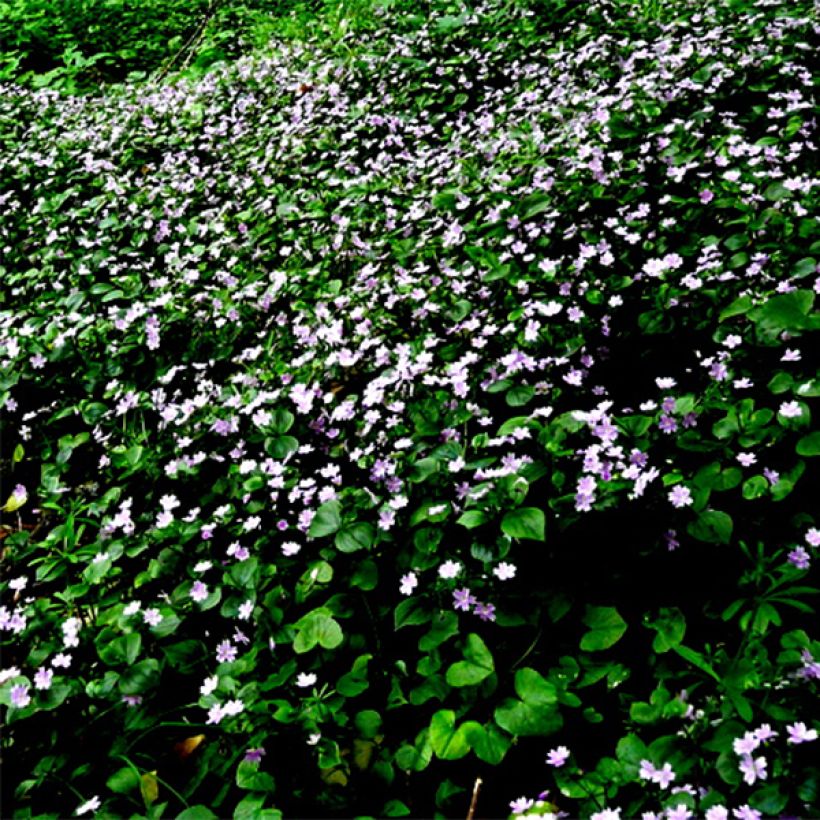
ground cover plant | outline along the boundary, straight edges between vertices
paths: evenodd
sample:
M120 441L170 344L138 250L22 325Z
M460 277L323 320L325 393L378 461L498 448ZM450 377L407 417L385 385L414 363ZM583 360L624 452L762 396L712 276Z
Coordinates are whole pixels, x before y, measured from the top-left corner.
M4 816L217 817L465 816L478 777L477 816L752 818L817 815L820 649L816 629L818 518L817 258L810 6L792 2L488 2L378 8L357 31L336 20L195 77L112 85L91 96L8 83L0 87L0 389L3 494L0 636Z

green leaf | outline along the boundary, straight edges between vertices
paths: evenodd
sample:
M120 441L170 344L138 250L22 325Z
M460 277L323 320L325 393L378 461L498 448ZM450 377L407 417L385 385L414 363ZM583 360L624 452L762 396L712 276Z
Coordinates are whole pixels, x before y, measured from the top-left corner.
M394 613L394 622L396 631L404 626L424 624L431 620L431 611L429 603L424 599L417 597L410 597L396 605Z
M377 736L382 725L382 719L379 713L374 710L362 710L355 715L354 724L359 731L361 737L371 739Z
M338 531L341 525L341 505L339 501L334 500L326 503L320 506L310 525L308 533L310 537L315 538L330 535Z
M659 617L653 622L649 622L649 626L658 632L653 641L653 651L660 653L665 653L682 642L686 629L686 622L683 614L678 608L660 609Z
M820 431L815 431L803 437L798 441L795 449L798 455L808 457L812 457L820 455Z
M455 712L448 710L439 710L432 717L429 729L429 739L435 755L441 759L454 760L465 756L469 752L470 747L464 732L455 729Z
M459 517L456 522L468 529L472 529L481 526L489 520L489 516L486 512L479 510L468 510Z
M343 640L343 632L337 621L325 612L317 610L302 618L297 624L299 630L293 644L293 650L297 653L305 653L318 645L327 649L332 649L340 645Z
M271 415L271 427L277 434L282 435L288 432L295 422L295 417L291 412L285 409L275 409Z
M722 322L729 318L747 313L753 306L752 299L747 294L736 299L720 312L718 321Z
M196 805L186 809L176 816L176 820L218 820L218 816L213 813L210 809L203 805Z
M144 693L158 682L159 676L159 663L154 659L146 659L126 668L119 680L119 689L123 695L135 695Z
M516 386L509 390L505 396L505 400L508 406L513 407L519 407L528 404L534 396L535 392L533 388L528 386Z
M557 702L557 694L555 685L547 680L534 669L525 667L518 670L515 675L515 689L520 698L526 703L532 706L551 706Z
M485 727L475 721L469 721L463 724L460 728L470 746L479 759L492 765L498 765L503 759L510 746L510 739L493 724L489 724Z
M239 788L260 792L270 792L274 790L275 786L274 779L269 774L259 771L259 764L243 760L238 764L235 781Z
M563 720L556 706L537 706L515 699L507 698L494 710L494 720L498 726L515 736L545 736L558 731L563 726Z
M119 794L126 794L140 788L140 778L138 773L132 766L127 766L120 769L106 781L106 786L112 791Z
M599 651L609 648L619 641L627 629L627 624L614 607L607 607L587 606L583 622L590 630L582 638L580 644L582 650L589 651Z
M505 514L501 524L501 530L512 538L545 541L545 517L542 510L532 507L526 507L514 510Z
M620 739L616 748L616 755L623 765L629 769L633 775L637 774L641 760L648 758L649 755L647 745L635 734L628 734Z
M781 792L779 786L773 783L757 790L750 795L749 800L749 805L763 813L764 816L774 817L779 816L788 803L788 795Z
M671 647L675 652L690 663L703 671L719 683L721 683L721 679L718 674L701 653L680 644Z
M789 293L781 294L770 298L767 302L750 313L750 318L757 324L766 329L776 331L802 329L808 326L807 316L814 302L814 292L807 290L797 290Z
M371 547L375 539L375 531L372 525L368 523L360 522L344 528L337 533L334 541L335 545L340 552L349 553L364 549Z
M458 623L458 617L456 613L451 611L440 612L433 616L432 623L430 630L423 636L419 640L418 647L423 652L429 652L459 632Z
M465 660L457 662L450 666L446 674L446 682L452 686L457 687L476 685L485 679L494 672L494 664L492 656L486 645L478 635L471 633L467 637L463 652Z
M762 476L752 476L743 483L742 492L744 499L748 500L752 500L760 497L766 493L770 486L768 480Z
M731 540L733 525L732 518L726 513L715 510L705 510L699 514L697 519L687 526L687 531L693 538L708 543L728 544Z

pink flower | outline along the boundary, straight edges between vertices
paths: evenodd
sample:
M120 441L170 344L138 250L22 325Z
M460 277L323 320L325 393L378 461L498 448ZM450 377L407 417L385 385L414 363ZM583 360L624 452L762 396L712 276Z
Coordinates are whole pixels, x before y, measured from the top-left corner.
M195 581L190 592L190 597L196 602L203 602L208 596L208 588L202 581Z
M789 734L787 742L793 744L797 744L814 741L818 738L818 732L814 729L807 729L805 722L797 722L786 727Z
M669 492L668 497L673 506L677 508L681 508L689 506L693 503L691 492L687 487L681 485L677 485Z
M560 746L549 751L546 760L547 764L556 767L560 767L565 764L570 755L570 752L566 746Z

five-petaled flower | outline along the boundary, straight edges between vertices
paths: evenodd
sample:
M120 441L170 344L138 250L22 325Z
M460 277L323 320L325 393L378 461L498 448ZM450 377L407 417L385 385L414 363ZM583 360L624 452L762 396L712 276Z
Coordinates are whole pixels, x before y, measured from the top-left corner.
M462 589L458 589L453 592L454 608L461 611L469 611L477 603L477 599L471 593L468 587Z

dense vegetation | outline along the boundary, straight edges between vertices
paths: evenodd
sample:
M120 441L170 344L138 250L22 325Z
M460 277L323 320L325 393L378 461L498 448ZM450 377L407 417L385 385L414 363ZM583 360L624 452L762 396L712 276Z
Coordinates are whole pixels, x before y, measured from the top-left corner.
M42 47L27 23L0 28L10 59L0 89L0 455L3 480L0 699L3 709L3 816L220 817L465 816L478 777L477 817L516 815L720 819L820 814L816 550L820 543L816 350L819 315L809 3L773 0L509 2L334 8L230 3L178 5L161 23L180 40L154 36L156 3L96 31L70 3L0 3L26 22L42 7ZM88 61L53 73L69 53Z

